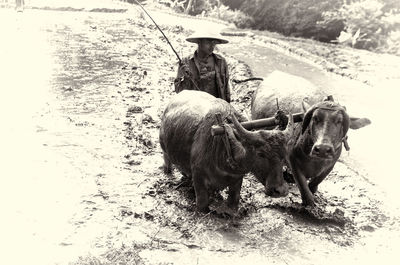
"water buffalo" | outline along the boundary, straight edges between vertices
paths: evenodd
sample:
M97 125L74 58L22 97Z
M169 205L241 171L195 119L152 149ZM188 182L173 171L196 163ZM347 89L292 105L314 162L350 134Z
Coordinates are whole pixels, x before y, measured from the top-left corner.
M162 119L160 130L160 142L164 155L164 173L170 173L172 164L185 174L192 177L196 198L196 206L199 211L208 211L209 199L209 192L215 190L221 190L228 186L228 206L236 210L238 206L243 176L251 171L259 181L266 186L267 194L271 196L286 196L288 192L288 187L282 176L282 170L283 162L287 157L285 146L293 130L293 121L291 120L285 131L249 131L242 127L238 120L242 121L246 119L241 117L230 104L205 92L184 90L172 98L165 110ZM232 148L232 156L236 166L227 162L227 153L222 136L211 136L211 126L218 124L215 113L220 113L223 121L232 121L234 124L233 128L226 124L224 126L228 134L228 140Z
M317 190L318 186L331 171L340 156L342 149L342 143L346 141L346 135L349 128L356 129L363 127L371 123L368 119L350 118L344 107L332 100L323 100L326 95L319 89L305 79L280 72L274 72L264 80L253 95L251 111L253 119L268 117L272 116L276 111L276 98L279 98L279 106L283 111L298 112L305 112L302 123L296 124L292 138L288 143L289 160L292 173L301 194L303 204L311 206L315 204L313 195ZM307 97L308 103L303 99Z

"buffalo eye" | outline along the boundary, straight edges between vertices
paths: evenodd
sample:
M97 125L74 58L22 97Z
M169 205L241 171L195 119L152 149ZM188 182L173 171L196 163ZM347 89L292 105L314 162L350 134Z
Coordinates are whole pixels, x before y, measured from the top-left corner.
M315 115L314 117L313 115L313 121L316 122L316 123L320 121L319 117Z
M342 119L337 119L336 121L336 125L337 123L338 125L342 123Z

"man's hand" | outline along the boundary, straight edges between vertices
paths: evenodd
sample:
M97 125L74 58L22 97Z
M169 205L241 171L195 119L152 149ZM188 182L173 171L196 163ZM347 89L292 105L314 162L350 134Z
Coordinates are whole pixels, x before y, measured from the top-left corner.
M190 69L188 65L186 64L181 64L179 67L180 74L181 72L183 76L187 77L189 76L190 78L191 74Z
M288 123L288 118L283 111L280 110L279 109L275 115L275 119L277 120L278 124L280 130L285 130L286 127Z

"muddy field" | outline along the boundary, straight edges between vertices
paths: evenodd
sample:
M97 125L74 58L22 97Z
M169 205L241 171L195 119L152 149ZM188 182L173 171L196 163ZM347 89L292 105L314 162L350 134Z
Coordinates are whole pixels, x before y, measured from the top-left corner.
M161 171L162 155L158 140L160 117L169 99L174 93L172 82L176 72L176 59L156 29L134 8L125 13L111 13L28 10L22 16L16 17L7 10L1 10L2 22L12 23L8 33L15 31L1 46L4 60L1 70L8 75L2 82L2 87L11 86L24 91L4 91L3 111L16 114L12 117L5 115L8 126L3 137L16 140L4 144L9 162L4 171L14 189L4 190L3 197L12 202L5 208L11 212L5 233L9 245L16 247L14 252L10 251L10 259L18 264L20 259L35 264L221 264L267 263L282 264L361 263L384 260L395 257L399 233L398 204L391 201L376 182L349 154L345 154L330 175L321 185L317 197L317 207L313 209L302 207L298 189L292 184L288 197L275 199L266 196L263 188L250 174L245 178L241 194L240 208L237 216L229 217L219 214L224 208L225 191L215 197L211 207L215 212L201 215L195 211L194 191L189 180L176 171L169 177ZM192 32L178 24L167 23L161 26L182 54L189 54L195 48L183 39ZM247 114L251 96L258 83L250 82L239 85L233 83L233 106ZM252 69L237 59L241 54L220 49L227 58L232 79L243 79L253 75ZM25 79L16 78L11 69L21 69L29 73ZM15 43L31 43L31 50L15 50ZM255 44L247 40L238 40L243 46ZM289 63L289 57L282 57L281 64ZM16 255L22 249L26 250L27 256ZM25 159L21 168L21 153Z

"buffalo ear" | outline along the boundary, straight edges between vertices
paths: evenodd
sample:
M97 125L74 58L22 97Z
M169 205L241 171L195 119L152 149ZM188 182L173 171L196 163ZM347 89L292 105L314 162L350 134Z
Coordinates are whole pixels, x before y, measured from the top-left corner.
M305 113L302 124L302 133L303 135L308 126L311 120L311 118L313 114L313 112L317 109L314 107L310 109Z
M342 111L343 119L344 117L343 121L342 134L344 137L347 133L350 125L350 120L349 116L345 110L344 108Z
M325 101L329 101L334 102L333 96L332 95L328 95L326 98L326 99L323 100Z
M356 130L354 129L359 129L368 125L372 123L371 122L368 118L362 118L350 117L350 128Z

